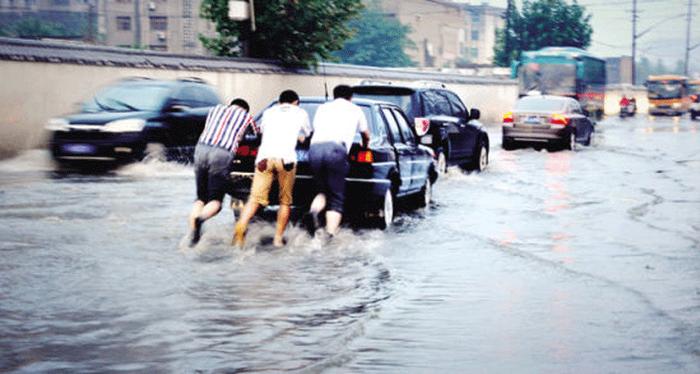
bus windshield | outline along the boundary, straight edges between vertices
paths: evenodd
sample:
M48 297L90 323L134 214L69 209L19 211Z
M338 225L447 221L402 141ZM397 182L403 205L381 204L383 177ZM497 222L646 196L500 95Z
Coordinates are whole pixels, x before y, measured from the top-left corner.
M518 72L520 93L525 94L534 90L546 94L568 96L574 96L576 92L576 64L552 64L526 63L520 67Z
M681 98L683 85L681 81L648 81L647 84L648 98L653 99L670 99Z

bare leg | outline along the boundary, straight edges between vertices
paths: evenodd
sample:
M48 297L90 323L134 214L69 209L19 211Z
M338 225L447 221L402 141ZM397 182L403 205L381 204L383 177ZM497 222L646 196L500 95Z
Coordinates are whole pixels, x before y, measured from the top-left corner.
M192 246L196 244L200 240L202 223L217 214L221 209L221 201L213 200L206 204L202 201L198 200L194 205L189 218L190 220L190 226L192 230L192 234L190 244Z
M317 214L319 213L325 208L326 204L326 198L324 194L320 193L315 196L315 197L311 204L310 209L311 212Z
M205 204L198 216L201 220L207 220L218 214L221 209L221 202L217 200L213 200Z
M195 219L200 215L205 204L202 200L197 200L194 204L191 212L189 218L189 225L191 229L194 229L195 225Z
M277 223L275 236L273 241L273 245L278 248L284 246L283 239L283 235L287 225L289 221L291 209L289 205L280 205L277 216Z
M331 235L336 235L339 229L340 224L342 219L342 214L338 212L330 210L326 212L326 231Z
M259 206L258 202L252 201L248 201L242 211L239 219L235 226L233 242L234 245L241 247L243 246L245 239L245 234L249 223L252 218L256 212Z

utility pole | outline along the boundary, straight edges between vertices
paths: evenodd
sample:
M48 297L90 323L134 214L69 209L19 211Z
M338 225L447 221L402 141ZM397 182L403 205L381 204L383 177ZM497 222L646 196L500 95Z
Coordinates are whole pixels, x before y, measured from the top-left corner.
M134 48L141 49L141 19L140 10L141 12L140 0L134 0L134 23L135 27L134 40Z
M684 69L684 75L688 77L689 71L689 54L691 49L690 42L691 30L692 8L692 0L688 0L687 22L686 37L686 41Z
M636 50L637 30L636 32L637 26L637 0L633 0L632 19L632 70L631 68L632 74L632 84L635 85L636 83Z

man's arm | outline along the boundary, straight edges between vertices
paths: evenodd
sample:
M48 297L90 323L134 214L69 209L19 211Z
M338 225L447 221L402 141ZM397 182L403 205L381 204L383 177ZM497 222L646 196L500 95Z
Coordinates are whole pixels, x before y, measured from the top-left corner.
M298 138L298 140L301 144L305 141L308 136L310 136L312 131L309 118L307 113L304 111L302 115L302 120L301 133Z
M358 110L360 115L359 120L358 129L361 135L363 144L362 143L363 148L367 148L369 147L370 139L370 134L368 125L367 120L365 116L363 111L358 107Z
M363 148L368 148L369 146L370 138L370 134L368 130L364 130L366 131L362 131L361 134L363 145L362 143Z

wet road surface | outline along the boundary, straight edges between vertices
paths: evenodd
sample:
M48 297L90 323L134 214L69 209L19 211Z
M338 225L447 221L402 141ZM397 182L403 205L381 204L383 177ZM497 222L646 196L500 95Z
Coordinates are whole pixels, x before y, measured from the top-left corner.
M46 151L33 151L0 163L0 372L68 371L179 372L447 372L700 372L700 121L639 117L622 121L613 117L599 124L593 146L576 151L501 150L498 128L491 129L492 149L490 170L480 175L465 175L454 169L435 185L435 203L427 210L403 213L390 231L344 229L337 240L323 247L295 226L288 231L289 247L276 251L258 243L273 233L273 222L259 221L251 226L247 248L235 251L229 245L233 221L230 209L205 225L204 239L195 249L186 247L186 219L195 191L191 167L166 163L135 164L103 176L53 175Z

